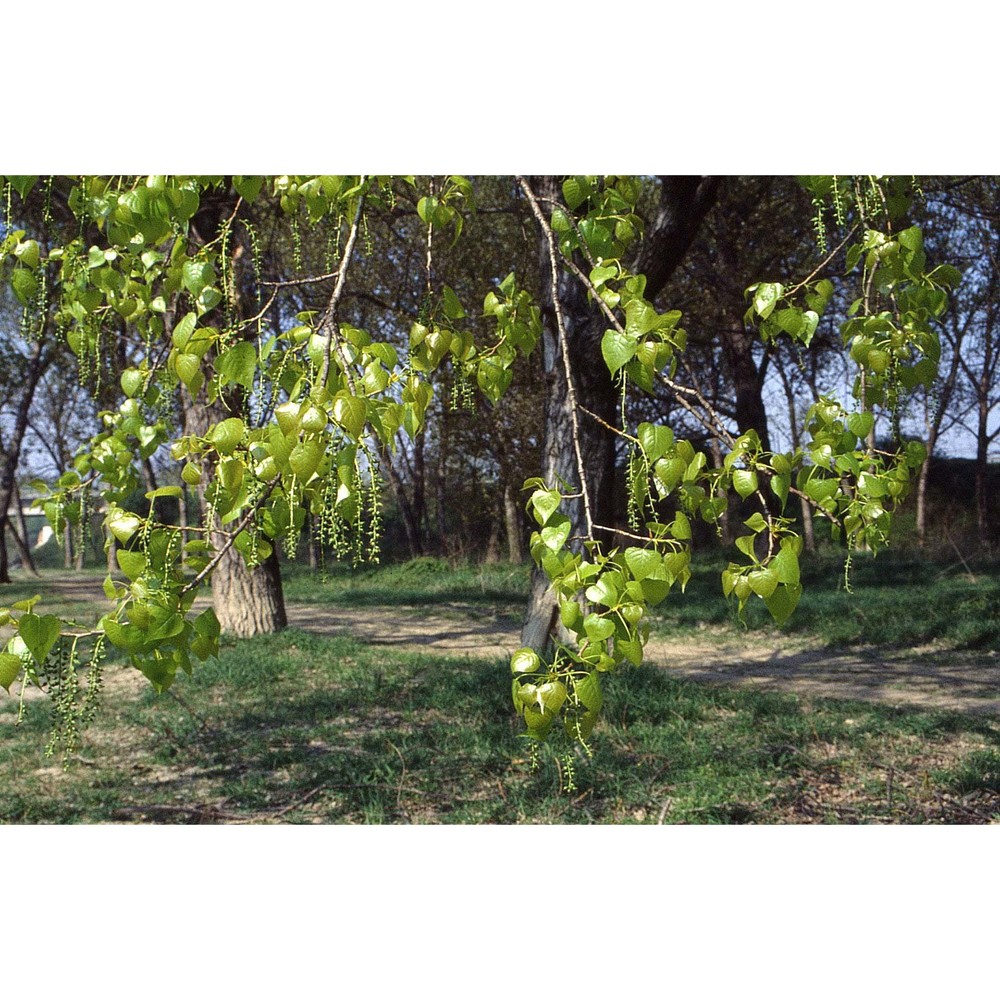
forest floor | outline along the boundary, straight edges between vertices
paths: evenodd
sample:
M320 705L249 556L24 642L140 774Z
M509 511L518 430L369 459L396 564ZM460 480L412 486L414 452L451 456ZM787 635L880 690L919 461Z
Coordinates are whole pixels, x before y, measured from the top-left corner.
M682 679L747 686L808 696L880 702L897 706L1000 716L1000 656L995 649L955 650L940 642L898 649L865 645L833 649L814 636L794 635L735 634L732 627L708 625L682 637L657 636L655 627L646 648L646 661ZM355 607L289 600L287 606L289 625L320 636L347 636L367 644L399 650L481 658L508 657L519 645L520 619L507 608L445 600L432 605L370 604ZM71 605L100 603L105 600L97 575L45 573L44 592Z

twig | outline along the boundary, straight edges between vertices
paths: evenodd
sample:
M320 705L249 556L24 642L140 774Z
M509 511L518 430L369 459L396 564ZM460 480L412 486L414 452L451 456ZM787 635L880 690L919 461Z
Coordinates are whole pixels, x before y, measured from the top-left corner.
M337 273L337 280L329 302L321 320L320 327L329 326L318 383L321 387L325 386L329 372L332 348L336 339L338 350L341 350L339 338L340 333L337 313L339 302L344 290L347 273L351 260L365 201L364 191L359 195L358 202L341 263ZM346 370L349 366L345 358L345 372L350 383L350 375Z
M281 809L271 814L270 818L276 818L282 816L303 805L314 797L326 786L321 785L312 789L307 793Z
M945 527L944 532L949 542L955 550L962 564L965 568L968 579L971 584L977 584L977 578L972 571L951 535L949 531Z
M828 255L809 275L784 293L786 297L791 296L807 284L834 259L839 252L853 236L858 227L856 223L837 247L832 251Z
M579 409L593 419L599 424L608 430L625 439L641 445L639 439L616 427L605 420L597 414L580 404Z
M210 574L233 545L240 532L246 527L274 489L281 477L276 477L266 487L261 495L250 508L230 535L226 542L207 565L187 584L180 591L181 596L196 588Z

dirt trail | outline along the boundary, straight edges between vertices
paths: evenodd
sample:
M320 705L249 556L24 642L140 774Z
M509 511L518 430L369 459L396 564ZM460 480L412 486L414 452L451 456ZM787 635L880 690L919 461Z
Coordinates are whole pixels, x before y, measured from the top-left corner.
M918 708L935 708L1000 716L1000 658L995 651L969 652L932 647L894 651L871 648L832 650L797 639L784 638L779 645L766 636L732 637L732 633L707 631L685 638L651 638L647 648L647 661L690 680L748 685L818 697L871 700ZM346 607L290 603L287 608L290 625L318 634L351 636L372 645L482 657L505 657L519 646L519 621L472 605L445 602L432 607L392 606ZM45 585L66 601L103 601L99 579L69 575L46 579Z

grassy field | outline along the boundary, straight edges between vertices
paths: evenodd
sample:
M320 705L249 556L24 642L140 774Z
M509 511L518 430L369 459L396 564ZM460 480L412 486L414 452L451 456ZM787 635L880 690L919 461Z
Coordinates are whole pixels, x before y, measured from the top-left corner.
M0 694L0 822L587 823L975 823L1000 820L1000 722L993 718L779 694L687 682L652 668L624 673L607 684L605 719L594 735L594 759L573 758L576 788L567 793L567 762L548 754L533 772L509 702L509 673L504 662L405 651L291 630L284 634L225 644L220 657L161 697L134 681L133 671L109 665L105 704L68 766L42 756L52 719L45 701L33 701L25 723L14 727L15 701ZM836 589L837 567L818 573L794 627L836 642L903 641L918 627L920 641L996 648L998 577L978 566L978 584L938 567L856 561L854 598ZM519 567L452 567L426 560L349 576L338 570L323 584L293 569L285 590L289 599L357 605L460 603L518 611L527 591L527 571ZM721 626L731 621L717 590L716 566L700 569L688 589L691 604ZM664 626L682 634L702 621L689 602L672 600L662 615ZM3 591L4 602L45 589L28 583ZM750 630L770 628L748 616Z
M803 597L791 620L779 630L759 600L748 603L743 622L737 618L735 605L723 599L719 575L726 564L723 559L697 559L685 593L673 592L654 612L658 630L665 635L683 635L709 626L770 635L790 634L814 637L828 645L868 644L897 647L937 642L959 649L1000 649L1000 564L997 560L954 566L884 553L875 558L861 553L854 556L849 579L852 593L845 589L844 559L839 554L822 555L802 560ZM496 609L499 613L520 614L529 591L529 567L505 564L453 566L442 560L429 558L399 564L353 571L343 565L330 565L323 580L300 567L291 567L284 587L289 600L347 606L408 605L431 607L448 601Z

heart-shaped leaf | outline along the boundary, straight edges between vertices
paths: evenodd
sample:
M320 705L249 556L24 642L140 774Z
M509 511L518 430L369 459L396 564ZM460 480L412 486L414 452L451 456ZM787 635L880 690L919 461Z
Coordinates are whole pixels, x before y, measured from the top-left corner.
M556 514L551 517L545 527L541 528L541 537L545 545L553 551L557 551L564 546L569 536L571 528L571 520L564 515Z
M536 490L531 497L531 503L535 511L536 520L542 525L546 524L558 508L561 501L561 496L557 490Z
M361 399L347 394L339 396L334 400L332 412L334 420L352 437L356 439L360 437L364 429L367 413L366 403Z
M642 581L657 571L662 565L662 558L659 553L652 550L635 547L625 549L624 560L629 570L636 581Z
M643 422L638 426L637 433L639 441L649 463L653 464L671 448L674 442L674 436L672 430L666 426Z
M776 623L780 625L785 623L794 611L801 597L802 589L800 585L799 584L778 586L769 597L764 598L764 602Z
M57 640L61 629L60 619L52 615L38 616L31 613L22 616L19 622L19 633L26 646L38 664L41 665Z
M599 642L605 640L613 635L615 631L615 626L614 622L593 612L584 619L584 629L588 638L594 642Z
M601 345L602 355L612 376L629 361L635 355L637 348L637 342L632 338L613 330L607 330L603 336Z

